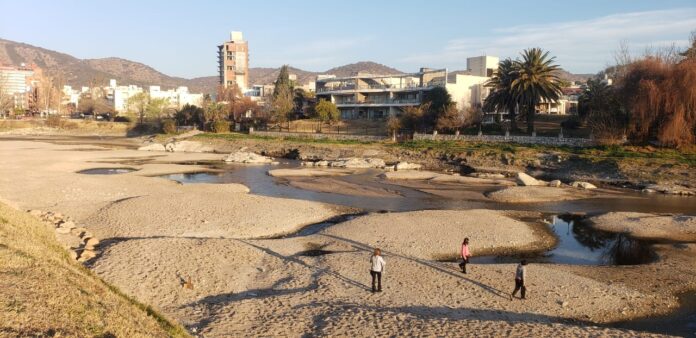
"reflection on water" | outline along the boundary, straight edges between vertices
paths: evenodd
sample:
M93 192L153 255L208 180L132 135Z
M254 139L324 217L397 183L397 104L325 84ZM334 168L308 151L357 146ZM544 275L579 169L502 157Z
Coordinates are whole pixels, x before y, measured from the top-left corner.
M549 225L556 235L559 241L557 246L551 250L541 253L524 255L506 256L476 257L472 259L472 263L512 263L524 258L531 262L542 263L574 264L585 265L631 265L647 263L657 258L649 242L631 238L623 234L617 234L596 230L586 224L578 216L564 215L562 216L553 216Z
M128 168L96 168L92 169L88 169L80 171L77 172L81 174L96 175L109 175L122 174L131 172L136 171L136 169Z

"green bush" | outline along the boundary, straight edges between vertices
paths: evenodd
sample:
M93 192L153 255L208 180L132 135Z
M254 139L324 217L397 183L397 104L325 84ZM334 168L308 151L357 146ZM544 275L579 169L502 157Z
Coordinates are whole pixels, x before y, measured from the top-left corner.
M215 133L225 133L230 131L230 122L222 120L218 121L215 121L210 124L210 130L214 132Z
M177 132L177 128L176 123L173 119L166 119L162 121L162 131L166 134L173 134Z

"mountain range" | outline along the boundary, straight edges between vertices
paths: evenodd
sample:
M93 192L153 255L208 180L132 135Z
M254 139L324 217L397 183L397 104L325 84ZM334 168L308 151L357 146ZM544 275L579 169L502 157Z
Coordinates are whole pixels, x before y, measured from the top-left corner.
M188 79L166 75L147 65L137 62L115 57L92 59L80 59L67 54L19 42L0 39L0 65L17 66L23 63L36 65L48 74L56 78L61 82L75 87L97 85L105 85L109 79L116 79L119 84L132 84L141 86L158 85L165 89L180 86L187 86L193 92L214 93L218 80L218 76L210 76ZM333 74L340 77L353 75L359 72L381 75L404 73L399 70L378 63L367 61L359 62L329 69L323 72L314 72L290 67L289 72L296 75L298 83L303 84L315 80L318 74ZM280 68L257 68L249 68L249 83L254 84L269 84L274 82L277 77ZM584 81L594 74L572 74L563 70L561 77L569 81Z

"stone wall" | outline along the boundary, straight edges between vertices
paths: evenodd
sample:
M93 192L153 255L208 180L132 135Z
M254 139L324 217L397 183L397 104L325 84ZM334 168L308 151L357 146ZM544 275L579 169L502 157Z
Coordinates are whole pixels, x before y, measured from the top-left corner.
M542 136L524 136L512 135L508 136L500 135L455 135L439 134L435 135L431 134L425 134L415 133L413 139L416 140L460 140L476 142L508 143L531 144L538 144L556 146L564 146L585 147L594 146L595 142L591 139L577 138L544 137Z
M250 134L262 136L275 137L289 137L313 139L347 140L366 141L381 141L389 138L390 137L384 136L365 135L345 134L333 134L313 133L291 132L282 132L260 131L250 130Z

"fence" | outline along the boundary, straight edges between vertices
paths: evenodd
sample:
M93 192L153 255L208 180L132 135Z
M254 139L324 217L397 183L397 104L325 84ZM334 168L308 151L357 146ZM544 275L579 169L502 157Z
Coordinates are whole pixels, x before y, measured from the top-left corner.
M596 145L596 141L592 139L582 138L549 137L541 136L530 136L508 135L460 135L434 134L430 133L426 134L418 133L414 133L413 138L415 140L459 140L479 142L507 143L536 144L558 146L588 147Z
M253 135L276 137L288 137L312 139L348 140L366 141L379 141L387 139L387 136L379 135L369 135L349 134L327 133L316 133L294 132L270 131L258 131L250 129L249 133Z

